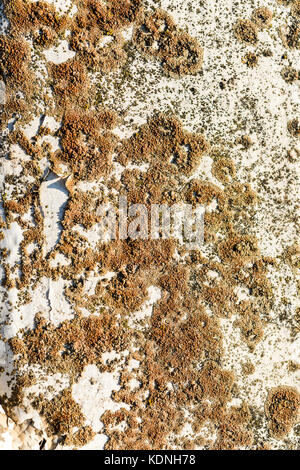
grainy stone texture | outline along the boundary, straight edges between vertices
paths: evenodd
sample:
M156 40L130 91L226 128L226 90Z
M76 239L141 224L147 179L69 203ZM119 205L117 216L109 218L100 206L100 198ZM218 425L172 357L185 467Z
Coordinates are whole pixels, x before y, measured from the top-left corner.
M42 1L4 0L1 12L0 61L1 92L6 96L0 102L2 138L0 185L1 196L0 381L0 448L27 449L299 449L300 396L299 213L299 60L300 37L299 1L253 0L107 0ZM206 208L204 242L199 250L188 250L182 240L115 240L105 244L99 238L102 205L118 205L118 196L124 194L131 203L155 204L198 203Z

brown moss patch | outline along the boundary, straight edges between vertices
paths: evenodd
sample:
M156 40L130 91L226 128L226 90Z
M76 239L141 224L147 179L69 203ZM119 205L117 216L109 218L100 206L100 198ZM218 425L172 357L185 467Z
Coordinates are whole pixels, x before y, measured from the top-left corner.
M296 273L297 270L300 269L300 247L297 243L287 248L284 254L284 259L294 271Z
M29 69L29 63L31 55L29 46L26 41L20 38L14 38L2 35L0 38L0 77L4 82L6 86L6 103L0 118L0 124L3 128L14 112L25 117L30 113L32 103L32 99L35 89L34 75Z
M140 17L142 9L142 4L141 0L127 0L121 3L117 0L113 0L106 4L93 0L86 0L81 2L79 10L73 22L70 47L77 52L80 60L87 66L93 69L106 73L121 66L126 60L127 54L124 48L124 40L120 31L133 23ZM109 44L103 45L103 40L109 36Z
M239 311L240 315L238 319L234 324L240 328L242 337L247 344L250 350L253 351L255 347L261 340L263 336L263 326L258 312L253 311L249 302L242 302L239 307Z
M20 39L14 39L3 36L0 36L0 42L1 60L0 64L1 68L0 70L2 77L6 80L11 80L13 84L16 88L22 86L21 85L25 86L29 78L27 67L30 57L30 49L28 45L24 40Z
M220 258L225 261L229 261L232 262L240 260L238 259L243 259L243 261L254 259L259 253L257 245L257 241L254 237L248 236L244 236L234 235L226 240L220 243L218 250Z
M169 299L168 302L162 302L155 308L151 322L152 325L151 336L158 348L157 360L160 365L167 364L175 371L169 374L170 380L178 382L184 379L184 375L187 371L192 374L193 365L204 360L206 356L215 359L219 359L222 349L221 336L218 330L218 323L206 315L204 310L200 308L188 316L187 320L184 320L184 313L187 312L185 302L173 302ZM219 393L216 393L214 397L219 398Z
M34 405L47 422L47 432L49 436L54 435L61 437L73 434L75 428L83 428L85 418L81 411L80 407L74 400L71 393L71 390L66 389L50 401L46 400L42 395L37 399ZM81 429L80 434L84 433L84 429Z
M167 171L169 175L169 179L172 174L182 174L188 176L200 165L202 156L208 151L209 145L204 136L200 134L194 134L186 131L179 120L173 116L169 117L163 114L160 114L153 118L149 119L148 123L140 128L138 132L129 139L123 142L118 155L117 159L120 163L125 165L129 162L136 163L151 163L150 171L154 170L154 165L160 166L160 170Z
M140 51L150 57L154 57L160 60L165 71L169 75L175 77L188 74L195 74L202 68L203 56L203 50L196 39L192 38L190 35L179 30L170 16L164 10L157 10L151 15L145 15L143 19L135 30L134 37L134 41Z
M246 67L252 68L256 67L258 64L258 57L255 53L249 52L243 57L242 62L244 63L248 66Z
M280 29L280 36L285 47L293 49L300 49L300 25L299 21L295 19L290 25L287 24Z
M237 144L243 146L241 147L245 150L248 150L253 144L251 137L247 135L242 135L242 136L237 138L236 141Z
M257 193L254 191L248 183L244 184L235 182L226 188L225 193L227 197L228 204L232 207L237 209L238 208L246 209L250 210L251 206L255 206L259 201Z
M270 390L268 395L265 406L266 415L269 421L269 428L272 436L278 439L282 439L285 435L289 433L292 428L299 420L300 398L299 392L294 388L286 386L281 386Z
M252 15L252 21L256 24L259 29L263 29L268 27L271 24L273 16L272 12L266 7L262 7L255 9Z
M212 173L220 182L225 184L230 182L235 176L236 174L235 165L233 161L229 158L224 157L219 159L213 163L212 169Z
M110 172L112 155L116 144L116 140L110 132L104 130L108 127L111 127L113 121L112 115L106 123L107 116L104 114L78 112L74 110L69 110L64 116L62 126L59 132L61 139L62 150L57 152L53 158L55 166L61 162L67 164L76 180L95 180L107 175Z
M96 214L97 209L96 204L92 197L84 192L78 191L69 198L64 214L63 225L66 229L70 229L74 226L79 224L88 229L94 226L100 218Z
M299 76L299 74L297 70L292 67L287 66L282 69L281 74L282 78L288 83L292 83L297 80L298 80Z
M100 2L95 0L77 1L78 11L71 25L70 45L77 57L61 65L50 64L50 80L56 104L56 113L63 117L61 129L53 137L60 137L61 150L54 154L18 131L11 137L32 158L24 168L36 180L24 196L3 202L8 221L17 215L25 238L21 245L21 279L15 284L20 290L29 285L34 289L42 278L70 281L64 295L74 309L75 318L55 327L38 314L33 329L24 331L10 341L18 371L40 365L46 374L57 372L67 375L72 383L76 382L88 364L94 364L102 371L116 371L116 365L121 366L120 389L111 395L116 402L128 404L131 408L106 413L103 417L108 449L159 449L176 448L193 449L197 444L216 449L234 449L251 446L253 438L249 429L249 410L245 404L240 408L227 408L234 392L234 375L222 368L222 330L218 319L235 313L243 340L253 349L262 336L261 313L269 313L271 292L267 277L266 260L260 257L256 238L247 235L248 222L258 198L249 185L237 183L233 160L224 156L214 160L212 173L226 185L225 190L207 181L189 179L197 169L209 147L204 135L187 132L176 118L160 114L153 117L130 138L118 143L111 132L118 122L117 114L107 109L89 110L92 97L88 73L91 69L106 73L123 64L129 54L122 37L122 29L134 24L134 42L143 54L160 60L166 73L174 77L196 73L202 68L203 51L197 40L179 29L169 15L161 10L143 16L140 0ZM211 250L222 261L211 263L198 251L189 254L174 240L133 241L127 239L90 247L88 238L72 230L78 223L88 230L98 222L97 209L102 202L116 202L114 190L127 193L129 202L160 203L188 202L207 206L215 202L217 207L206 214L207 234ZM45 154L54 172L64 163L72 175L66 185L70 195L62 224L63 232L55 249L47 257L43 255L44 221L40 206L39 190L43 180L36 167ZM66 445L82 446L95 436L68 389L49 401L42 396L28 397L48 423L48 434L60 437ZM49 47L66 27L65 19L58 16L52 7L44 2L31 3L19 0L12 4L15 30L26 31L39 47ZM16 38L0 38L4 59L1 67L8 78L18 68L18 81L12 83L13 90L18 90L28 70L30 55L24 41ZM236 28L236 37L249 44L257 44L259 27L249 20L240 20ZM152 314L136 324L135 314L149 299L148 289L153 286L161 290L161 299L155 303ZM114 152L116 160L124 165L147 163L147 171L126 167L120 182L109 176ZM77 186L80 180L94 181L102 179L111 193L104 197L101 190L95 194L80 191ZM10 406L22 404L27 388L32 382L24 375L16 383ZM93 295L87 294L86 288L91 274L102 276L110 272L116 273L111 280L100 279ZM217 432L216 442L207 442L198 434L206 423ZM248 303L238 303L235 287L245 287L253 299ZM190 440L181 436L187 413L195 434ZM52 268L49 263L60 253L67 257L68 265ZM123 360L103 361L102 354L111 351L124 354ZM4 286L14 287L13 270L6 264ZM23 216L32 207L33 225L28 224ZM129 365L132 359L139 361L138 369L131 370ZM244 148L250 148L250 137L240 141ZM38 248L29 254L29 243L36 243ZM40 126L39 137L50 133ZM82 309L86 309L90 315L83 318ZM126 425L123 432L116 428L120 424ZM241 220L244 226L239 228L236 220ZM132 388L132 378L139 384Z
M249 361L248 361L242 364L242 370L243 374L247 376L251 375L255 372L255 368L253 364Z
M204 365L199 377L199 380L201 384L204 396L218 403L219 402L223 403L230 399L232 387L234 382L234 376L231 372L222 370L215 362L208 361Z
M52 64L49 68L50 75L52 80L54 93L57 100L57 104L67 106L72 101L76 100L76 98L82 98L82 95L88 90L89 82L86 73L86 69L84 65L76 59L69 59L68 61L58 65Z
M34 32L33 36L35 44L43 48L47 49L54 45L58 37L54 30L46 26L42 26L38 31Z
M5 0L5 12L11 23L11 28L14 32L23 33L29 32L37 29L42 26L51 27L53 30L58 31L64 30L68 24L67 16L63 15L59 15L54 6L46 2L42 1L32 2L28 0L13 0L15 1Z
M216 407L213 412L220 415L219 419L220 423L218 427L218 437L213 450L235 450L250 447L254 439L253 432L248 428L251 420L251 414L248 405L244 404L240 407L232 407L227 410Z
M142 10L142 0L126 0L121 3L117 0L111 0L105 6L103 3L96 0L84 0L83 5L88 11L93 24L98 24L103 31L108 32L113 31L130 26L130 24L136 21ZM84 15L82 21L84 21Z
M90 426L83 426L85 427L81 427L78 431L73 434L67 434L66 438L64 441L64 445L75 448L79 448L84 446L94 439L93 438L97 435L96 434Z
M258 41L258 29L255 23L252 21L248 19L239 19L235 25L234 30L235 37L240 41L245 43L252 44L256 44Z
M293 0L292 6L291 7L291 11L292 15L293 15L298 18L300 17L300 1L298 0Z
M11 347L16 355L21 354L20 361L22 364L25 360L28 364L42 364L49 372L58 371L65 373L69 373L73 377L81 373L86 365L94 363L101 365L102 361L101 357L104 351L120 351L125 350L128 345L127 340L127 335L118 324L115 316L110 314L102 313L99 317L91 316L87 318L77 318L71 321L63 322L59 327L55 328L44 319L41 315L37 315L35 320L36 325L34 330L25 332L22 338L11 340Z
M298 118L294 118L288 122L288 130L290 134L294 137L299 137L300 133L300 123Z

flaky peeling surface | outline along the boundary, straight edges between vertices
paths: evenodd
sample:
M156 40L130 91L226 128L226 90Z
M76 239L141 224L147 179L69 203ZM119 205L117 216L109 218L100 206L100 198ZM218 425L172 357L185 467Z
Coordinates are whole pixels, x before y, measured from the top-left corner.
M3 148L1 152L1 254L2 268L0 333L0 448L29 449L299 449L300 421L299 191L299 52L300 42L299 1L162 0L54 1L3 0L0 45L0 74L6 90L5 103L0 105ZM178 239L100 241L100 206L111 204L117 208L119 195L126 195L129 202L146 205L186 203L206 207L203 248L189 251Z

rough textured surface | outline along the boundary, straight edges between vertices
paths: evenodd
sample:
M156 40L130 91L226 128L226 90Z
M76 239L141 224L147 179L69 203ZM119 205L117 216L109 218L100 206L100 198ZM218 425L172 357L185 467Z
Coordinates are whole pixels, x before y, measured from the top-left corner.
M0 74L6 89L5 103L0 105L3 148L1 152L1 249L2 272L0 321L0 448L29 449L262 449L299 449L300 314L299 245L299 1L162 0L54 1L4 0L0 41ZM126 195L130 203L165 204L186 203L205 206L205 231L202 249L190 250L178 239L100 241L101 207L110 203L117 208L119 195Z

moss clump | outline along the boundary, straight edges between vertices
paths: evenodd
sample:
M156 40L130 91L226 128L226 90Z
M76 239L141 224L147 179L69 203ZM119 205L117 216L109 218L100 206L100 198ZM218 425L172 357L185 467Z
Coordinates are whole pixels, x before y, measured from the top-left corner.
M229 158L223 157L214 162L212 168L212 174L221 182L225 184L226 183L230 182L231 179L236 175L236 171L234 161Z
M89 83L86 68L82 63L74 59L71 59L66 62L58 65L53 64L49 67L50 77L51 75L53 89L57 104L64 106L85 94L85 92L88 88Z
M41 414L46 420L48 428L47 429L48 435L55 435L66 436L72 434L74 427L80 428L84 425L85 418L81 411L79 404L74 401L70 390L67 389L50 401L46 400L41 396L39 398L34 404Z
M288 122L288 130L290 134L294 137L299 137L300 133L300 123L298 118L294 118Z
M35 32L33 36L35 44L43 48L49 48L54 45L54 44L58 37L54 30L46 26L42 26L39 30Z
M252 21L248 19L239 19L235 25L234 29L235 37L241 42L242 42L250 44L257 44L258 40L258 29L256 24Z
M288 83L291 83L299 79L299 74L297 70L289 66L282 68L281 74L282 78Z
M269 421L269 428L272 436L279 439L283 438L299 420L300 398L300 394L295 388L287 386L281 386L273 389L269 392L265 406L266 415Z
M298 18L300 17L300 0L294 0L292 5L291 7L291 11L292 15Z
M267 8L265 7L261 7L254 10L252 17L252 21L256 24L259 29L263 29L268 27L271 23L273 16L272 12Z
M300 49L300 25L299 21L295 20L294 20L292 24L289 25L287 24L281 28L280 29L280 36L285 47L292 49Z
M236 144L239 145L241 145L244 150L248 150L253 144L251 137L247 135L242 135L242 136L237 138L236 140Z
M254 53L250 52L249 51L241 61L247 65L247 67L252 68L256 67L258 63L258 56Z
M202 68L203 58L203 50L197 40L193 38L188 34L177 28L171 17L164 10L157 10L153 15L145 15L143 19L135 29L134 37L134 41L140 51L148 56L161 60L163 68L168 75L177 77L188 74L195 74Z

